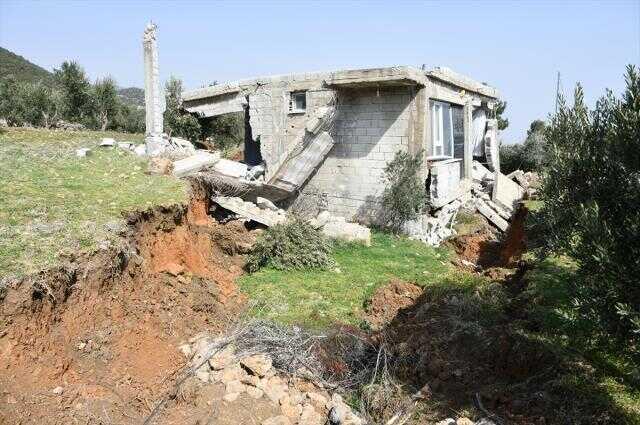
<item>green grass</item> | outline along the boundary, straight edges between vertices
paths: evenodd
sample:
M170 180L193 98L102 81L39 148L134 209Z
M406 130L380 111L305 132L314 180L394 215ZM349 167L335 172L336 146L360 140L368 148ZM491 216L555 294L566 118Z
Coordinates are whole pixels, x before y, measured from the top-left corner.
M143 135L88 131L76 132L54 131L39 129L19 129L9 128L0 133L0 252L0 275L24 275L55 264L59 253L70 250L93 249L100 240L109 239L113 234L109 229L122 223L122 212L153 205L185 201L186 187L184 183L171 177L145 175L146 160L117 148L98 148L98 143L104 137L111 137L118 141L142 143ZM75 150L82 147L92 148L91 156L77 159Z
M451 273L448 250L442 249L435 249L422 243L374 231L372 245L368 247L354 243L337 243L334 252L334 258L337 264L336 269L328 270L280 271L273 269L265 269L239 278L240 288L253 299L261 303L253 310L256 315L286 323L295 323L315 327L323 326L337 322L355 324L361 323L364 304L378 287L396 278L421 285L435 284Z

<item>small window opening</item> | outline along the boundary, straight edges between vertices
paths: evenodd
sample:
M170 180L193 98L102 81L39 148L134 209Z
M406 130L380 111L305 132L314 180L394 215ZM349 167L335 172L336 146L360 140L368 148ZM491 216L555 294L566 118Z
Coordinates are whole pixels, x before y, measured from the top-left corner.
M306 112L306 92L302 91L303 92L292 92L290 95L289 111L292 113L302 113Z

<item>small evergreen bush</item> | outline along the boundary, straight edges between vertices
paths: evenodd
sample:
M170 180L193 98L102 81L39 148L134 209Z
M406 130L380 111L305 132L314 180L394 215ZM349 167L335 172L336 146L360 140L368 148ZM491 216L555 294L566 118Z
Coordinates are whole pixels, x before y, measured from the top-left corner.
M285 222L271 227L259 237L249 257L247 266L250 272L256 271L263 267L272 267L279 270L295 270L316 268L321 269L328 268L334 264L331 255L331 244L321 233L307 222L299 218L293 218Z
M426 198L426 187L419 177L419 172L422 166L422 152L412 155L406 152L397 152L394 158L385 166L383 180L386 184L382 197L382 204L383 210L382 217L385 227L394 232L399 232L405 223L417 217L424 210Z

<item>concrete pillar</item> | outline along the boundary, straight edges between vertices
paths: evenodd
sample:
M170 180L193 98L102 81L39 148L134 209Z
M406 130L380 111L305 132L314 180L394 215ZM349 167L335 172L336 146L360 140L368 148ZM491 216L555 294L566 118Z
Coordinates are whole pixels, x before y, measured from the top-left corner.
M472 109L473 107L470 99L468 99L463 108L463 119L464 141L464 148L463 171L463 178L472 179L473 147L472 142L473 138L472 131L473 131L472 122Z
M164 95L160 85L157 44L156 41L156 32L157 26L150 22L145 29L143 37L144 64L145 78L145 102L146 120L145 139L147 154L154 155L161 152L168 144L163 135Z

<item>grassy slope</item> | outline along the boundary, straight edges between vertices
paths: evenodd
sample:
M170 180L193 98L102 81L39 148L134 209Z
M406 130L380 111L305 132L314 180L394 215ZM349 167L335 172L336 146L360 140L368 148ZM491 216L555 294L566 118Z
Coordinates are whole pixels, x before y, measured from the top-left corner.
M9 274L26 274L54 263L60 251L94 247L98 241L106 239L112 234L106 228L116 226L122 221L121 212L139 207L183 201L186 193L184 183L169 177L145 175L146 161L120 149L97 148L102 137L112 137L119 141L142 142L143 136L108 132L69 132L34 129L17 129L9 128L0 133L0 258L0 277ZM81 147L92 148L92 156L77 159L75 150Z
M271 318L287 323L300 323L317 327L336 322L359 324L365 303L371 296L376 288L395 278L423 285L438 282L451 271L446 250L433 248L417 242L380 233L374 233L372 247L365 247L359 244L337 244L334 255L337 265L337 270L280 271L272 269L264 269L252 274L243 276L238 280L241 287L252 299L260 302L255 311L259 316Z
M428 288L435 300L455 297L461 300L460 305L469 305L450 326L486 327L489 332L501 318L510 322L511 332L522 335L522 340L538 345L555 354L564 367L560 367L557 376L549 377L544 387L552 395L549 401L549 417L559 421L570 418L576 423L590 422L605 423L609 420L620 420L624 423L640 424L640 393L637 382L629 374L631 367L615 348L592 347L588 345L589 325L577 322L571 316L568 284L574 277L575 266L565 259L552 258L545 260L526 273L527 289L517 295L504 290L504 297L496 297L487 278L455 270L447 260L451 254L445 249L435 249L419 243L381 233L374 233L373 244L370 248L355 244L338 244L334 255L340 271L281 271L267 269L239 278L240 287L258 304L254 308L255 315L287 323L320 328L337 322L361 325L364 308L374 290L394 278L417 283ZM523 318L508 318L507 312L515 306ZM460 225L473 228L472 218L467 217Z

